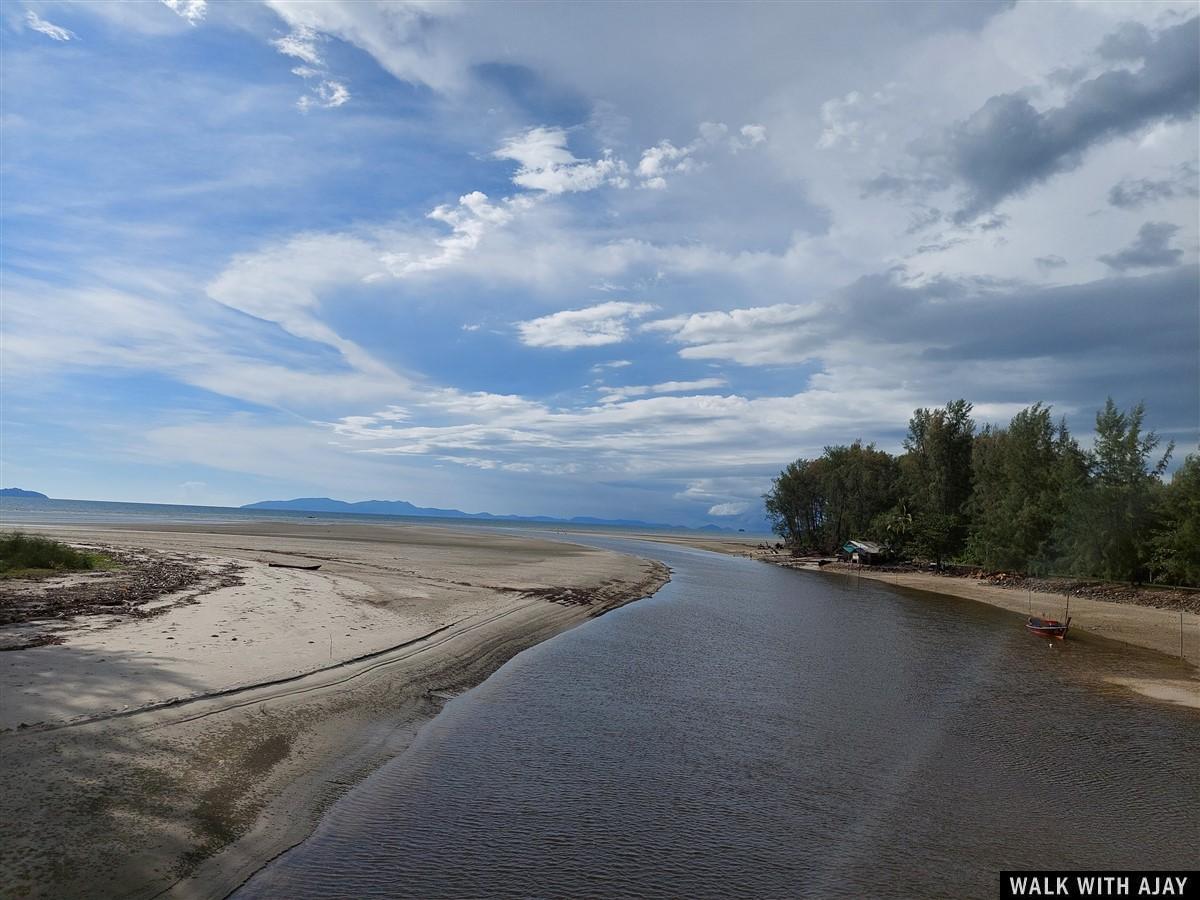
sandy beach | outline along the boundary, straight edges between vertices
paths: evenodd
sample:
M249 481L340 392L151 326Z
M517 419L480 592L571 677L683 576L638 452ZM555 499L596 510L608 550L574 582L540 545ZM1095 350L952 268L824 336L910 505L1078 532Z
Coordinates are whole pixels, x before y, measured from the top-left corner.
M571 544L485 532L398 525L257 522L234 525L31 528L73 543L146 550L215 569L237 566L240 583L164 604L164 612L146 617L87 616L52 624L66 642L0 654L0 748L9 782L23 785L0 800L1 892L13 897L223 897L265 861L306 836L328 804L387 757L397 754L448 698L478 683L517 652L580 622L657 590L670 576L661 564ZM320 565L317 571L269 567L269 562Z

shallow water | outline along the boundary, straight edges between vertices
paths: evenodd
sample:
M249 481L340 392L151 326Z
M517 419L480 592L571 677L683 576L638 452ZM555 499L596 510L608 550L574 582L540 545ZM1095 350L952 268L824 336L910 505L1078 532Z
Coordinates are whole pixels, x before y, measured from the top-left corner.
M235 897L666 897L995 896L1001 868L1194 868L1200 859L1200 715L1103 688L1097 675L1135 668L1146 674L1170 665L1150 655L1085 643L1053 643L1027 635L1015 616L989 607L852 579L839 579L663 545L595 538L586 542L660 558L674 568L673 581L657 595L602 617L521 654L477 688L452 701L408 749L336 803L312 837L260 872Z

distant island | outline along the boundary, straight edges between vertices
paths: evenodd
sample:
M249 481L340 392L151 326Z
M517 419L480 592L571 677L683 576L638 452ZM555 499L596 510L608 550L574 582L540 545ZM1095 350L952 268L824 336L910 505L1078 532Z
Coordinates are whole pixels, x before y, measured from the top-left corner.
M547 516L496 515L487 512L469 513L456 509L426 508L416 506L406 501L373 500L350 502L321 497L263 501L242 505L241 509L258 509L416 517L427 517L581 525L614 526L660 529L680 529L692 531L736 533L736 529L709 524L697 528L636 520L602 518L582 516L567 519Z
M0 497L16 497L28 499L50 499L47 495L34 491L27 490L15 488L6 488L0 489Z

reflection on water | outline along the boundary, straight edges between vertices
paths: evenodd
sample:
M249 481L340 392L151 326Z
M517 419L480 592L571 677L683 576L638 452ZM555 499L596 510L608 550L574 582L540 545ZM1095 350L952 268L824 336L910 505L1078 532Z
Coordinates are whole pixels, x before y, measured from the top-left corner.
M674 581L656 597L615 612L520 655L481 686L450 703L408 750L338 802L312 837L258 874L236 897L367 897L994 896L1001 868L1194 868L1200 837L1200 716L1100 688L1090 673L1169 666L1153 657L1033 638L1010 613L866 581L839 580L693 551L596 539L598 545L659 556L675 569Z

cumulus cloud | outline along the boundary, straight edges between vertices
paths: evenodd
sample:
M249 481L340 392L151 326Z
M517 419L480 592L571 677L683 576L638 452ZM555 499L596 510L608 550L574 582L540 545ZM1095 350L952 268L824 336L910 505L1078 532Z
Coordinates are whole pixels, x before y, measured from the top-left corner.
M766 142L767 138L767 134L766 127L761 124L746 124L740 130L740 139L735 139L733 146L735 150L746 149Z
M562 311L517 324L521 342L528 346L561 348L565 349L621 343L628 338L630 321L640 318L656 309L652 304L621 301L611 301L587 308Z
M190 24L195 25L204 19L207 11L207 0L161 0L162 3Z
M999 202L1057 174L1078 168L1090 147L1159 122L1182 121L1195 116L1200 95L1200 55L1195 51L1200 40L1200 17L1195 17L1140 40L1131 40L1127 33L1106 51L1141 63L1139 68L1113 68L1078 84L1063 105L1038 110L1024 93L1009 93L992 96L975 113L916 150L926 163L964 185L963 206L956 212L957 221L966 222L992 209Z
M1131 245L1111 254L1100 255L1099 259L1111 268L1121 272L1131 269L1161 267L1178 264L1182 256L1182 250L1168 246L1171 240L1179 230L1178 226L1164 222L1146 222L1140 228L1137 236Z
M741 515L747 512L752 508L752 504L748 502L726 502L711 506L708 511L709 515L721 517Z
M832 98L822 103L820 110L821 131L815 146L820 149L832 149L839 148L857 150L871 133L867 121L889 102L889 97L883 92L876 92L868 96L856 90L841 97ZM878 142L887 137L882 130L875 130L872 139Z
M551 194L558 194L591 191L603 186L625 188L636 182L638 186L651 189L666 189L668 176L699 171L705 165L699 157L705 151L720 147L732 154L756 147L766 142L766 126L753 124L745 125L734 135L724 123L703 122L699 127L700 137L686 145L677 146L668 139L642 151L638 162L632 167L607 148L599 159L579 159L568 148L568 136L565 128L540 126L528 129L507 139L492 155L496 158L516 161L519 167L512 180L518 186Z
M519 186L552 194L593 190L605 184L612 184L618 187L626 186L628 167L608 153L600 160L588 160L576 158L567 147L567 134L564 128L535 127L508 139L493 154L495 158L513 160L520 166L511 181Z
M26 26L31 30L38 32L56 41L68 41L76 37L74 33L67 29L54 24L41 18L37 13L27 9L25 17Z
M699 137L684 146L677 146L669 140L664 140L653 146L643 150L635 170L640 186L647 189L660 190L666 188L669 175L693 173L701 170L706 164L700 157L704 152L720 149L735 153L761 145L767 141L765 126L758 124L743 125L737 134L731 134L727 125L719 122L703 122L699 127Z
M669 174L690 172L696 170L699 164L692 156L693 150L690 145L686 147L677 147L667 140L643 151L636 170L643 187L654 189L664 189L667 183L665 176Z
M1195 164L1187 161L1179 166L1171 176L1162 179L1140 178L1129 178L1123 179L1111 188L1108 195L1108 200L1111 205L1125 209L1139 209L1149 204L1178 197L1198 197L1198 170Z
M511 222L515 215L530 208L533 201L522 197L508 198L494 204L483 192L475 191L460 197L456 205L440 205L427 214L427 218L442 223L450 228L450 234L436 240L432 251L423 247L416 251L388 251L381 254L380 259L389 272L398 277L446 268L459 262L480 244L486 234Z

